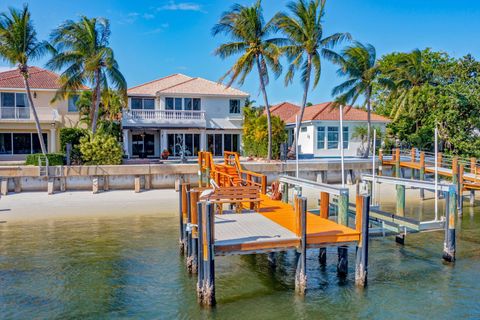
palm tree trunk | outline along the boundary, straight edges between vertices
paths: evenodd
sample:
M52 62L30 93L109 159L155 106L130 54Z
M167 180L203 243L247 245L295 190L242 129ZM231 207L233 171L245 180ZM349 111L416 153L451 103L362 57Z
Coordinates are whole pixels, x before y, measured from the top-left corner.
M260 85L264 100L266 111L267 117L268 143L267 160L271 160L272 156L272 132L271 115L267 96L263 74L260 62L260 58L257 54L256 60L259 77Z
M21 71L23 75L24 82L27 95L29 102L29 104L33 114L36 126L38 136L41 149L43 155L47 155L47 152L43 138L43 137L39 120L38 115L35 108L33 99L32 97L28 79L28 75L27 75Z
M367 144L366 151L364 156L367 157L368 157L370 152L371 134L371 106L370 97L371 99L370 89L367 89L367 93L366 97L367 101Z
M306 77L304 86L304 90L301 109L300 112L300 116L297 117L296 122L296 131L295 133L291 149L296 155L296 151L295 147L299 137L300 129L301 122L302 122L305 109L306 106L308 93L311 74L311 63L312 59L311 55L308 55L307 60L307 64Z
M98 118L100 102L101 97L100 82L100 70L97 69L95 72L95 81L96 85L95 87L94 102L94 106L92 124L91 131L92 129L92 134L96 133Z

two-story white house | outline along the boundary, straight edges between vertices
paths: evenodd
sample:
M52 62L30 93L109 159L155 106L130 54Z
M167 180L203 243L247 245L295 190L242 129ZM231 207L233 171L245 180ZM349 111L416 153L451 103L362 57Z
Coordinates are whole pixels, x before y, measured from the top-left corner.
M340 157L340 107L334 106L332 102L327 102L306 107L301 124L298 144L299 148L299 154L306 158L321 157ZM367 112L361 109L346 105L343 109L343 143L344 155L347 157L355 157L363 154L365 143L355 133L357 127L366 127L368 116ZM289 146L293 141L293 135L295 130L296 118L300 113L300 107L291 103L285 102L270 107L272 115L278 116L285 122L289 137ZM380 130L384 133L386 126L390 121L388 118L372 113L371 118L372 125Z
M128 158L160 157L164 150L168 150L171 157L179 157L184 150L186 156L196 156L200 150L210 151L216 156L222 156L224 151L240 151L243 120L242 111L248 94L237 89L201 78L188 76L181 74L175 74L139 85L128 89L128 110L124 111L122 120L124 151Z
M23 160L28 154L41 152L38 136L32 111L27 98L23 78L17 68L0 72L0 160ZM39 119L43 137L48 152L60 152L59 135L59 129L66 127L73 127L78 125L79 119L79 113L75 104L77 96L72 95L71 99L52 101L57 91L60 87L59 75L50 71L37 67L31 66L29 70L29 82L32 92L32 96Z

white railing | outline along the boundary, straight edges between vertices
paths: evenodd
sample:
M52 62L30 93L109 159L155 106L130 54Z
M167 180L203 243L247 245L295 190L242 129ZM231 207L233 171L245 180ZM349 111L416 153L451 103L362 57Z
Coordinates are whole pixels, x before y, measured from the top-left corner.
M205 111L173 110L130 110L124 113L124 115L127 119L140 120L205 120Z
M0 107L0 118L3 119L30 119L30 108L26 107Z

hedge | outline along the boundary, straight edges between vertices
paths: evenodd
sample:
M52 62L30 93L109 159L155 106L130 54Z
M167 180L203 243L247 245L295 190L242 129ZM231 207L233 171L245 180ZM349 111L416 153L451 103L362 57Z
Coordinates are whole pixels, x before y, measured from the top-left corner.
M64 158L65 158L64 154L58 153L51 153L46 155L50 166L61 165L65 164L64 163ZM38 166L39 162L39 157L42 156L43 158L43 154L39 153L37 154L31 154L27 155L26 160L26 165L31 165Z

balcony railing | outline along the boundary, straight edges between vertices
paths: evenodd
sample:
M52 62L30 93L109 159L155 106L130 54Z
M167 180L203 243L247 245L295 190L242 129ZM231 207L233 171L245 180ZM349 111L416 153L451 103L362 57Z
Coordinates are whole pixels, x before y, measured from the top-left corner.
M127 119L138 120L205 120L205 111L201 111L177 110L130 110L124 113L124 117Z
M3 119L30 119L30 108L26 107L0 107L0 118Z

